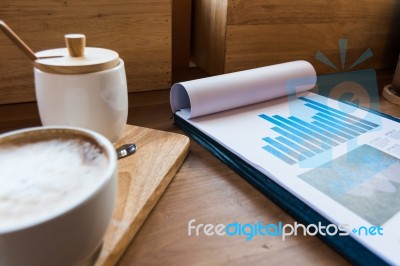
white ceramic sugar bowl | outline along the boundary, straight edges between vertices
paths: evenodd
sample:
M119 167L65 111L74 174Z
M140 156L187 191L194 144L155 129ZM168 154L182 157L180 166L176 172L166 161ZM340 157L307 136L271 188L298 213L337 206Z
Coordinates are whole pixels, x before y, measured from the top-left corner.
M127 85L124 62L115 51L101 48L85 47L86 40L84 34L65 34L67 48L63 48L47 50L36 53L38 58L35 62L34 73L36 94L41 121L43 125L48 126L62 125L67 126L75 126L93 130L105 136L114 144L121 137L127 120L128 108Z

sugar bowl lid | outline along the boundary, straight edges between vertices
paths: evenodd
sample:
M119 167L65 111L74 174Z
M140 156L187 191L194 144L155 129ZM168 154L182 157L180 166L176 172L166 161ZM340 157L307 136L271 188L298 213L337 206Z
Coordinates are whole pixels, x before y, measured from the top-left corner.
M86 43L86 37L82 34L66 34L65 37L67 48L63 48L53 49L37 52L36 55L39 58L34 62L35 67L44 72L59 74L77 74L92 73L113 68L119 64L119 56L117 52L107 49L91 47L85 47Z

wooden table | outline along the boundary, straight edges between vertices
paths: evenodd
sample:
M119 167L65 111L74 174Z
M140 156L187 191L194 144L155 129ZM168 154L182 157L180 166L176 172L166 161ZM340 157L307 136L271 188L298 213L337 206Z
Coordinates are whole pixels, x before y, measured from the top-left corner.
M128 247L119 264L124 265L267 265L344 265L348 263L345 259L316 237L293 236L284 241L277 237L256 237L248 242L242 237L188 236L188 222L192 219L196 219L196 223L226 224L231 222L252 223L259 221L266 223L294 223L293 219L286 213L198 144L191 140L189 156L134 239ZM129 124L182 133L173 123L168 102L168 90L130 95ZM36 104L24 104L17 106L0 106L0 131L18 127L38 124ZM381 99L381 111L400 117L400 107ZM3 115L8 113L8 118Z

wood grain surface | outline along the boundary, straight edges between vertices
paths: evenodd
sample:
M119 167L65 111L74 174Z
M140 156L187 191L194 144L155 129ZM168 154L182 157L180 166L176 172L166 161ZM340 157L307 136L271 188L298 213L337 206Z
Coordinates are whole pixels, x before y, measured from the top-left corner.
M226 34L227 12L227 6L228 0L222 0L218 1L210 0L205 1L201 0L202 1L194 1L194 18L192 21L193 25L192 40L193 38L192 46L193 58L196 64L210 74L222 73L225 63Z
M114 265L118 260L125 250L127 246L138 231L183 162L188 152L189 146L189 139L185 136L178 134L165 132L157 130L127 125L123 135L116 145L119 146L128 143L135 143L138 149L135 154L124 158L118 161L118 190L116 208L114 211L110 226L107 231L99 258L95 265L99 266L104 265Z
M379 1L371 0L363 0L355 2L342 0L336 1L318 1L308 0L299 2L287 0L256 0L252 1L240 0L200 0L196 2L194 27L194 61L204 70L210 74L218 74L295 60L301 59L309 61L315 66L318 74L329 73L338 71L314 59L319 50L335 65L342 70L338 39L347 39L348 43L345 69L347 70L369 47L374 56L358 66L351 69L381 69L394 67L400 51L400 32L397 26L400 22L400 5L398 1L390 0Z
M64 34L71 33L82 33L86 35L88 47L98 47L110 49L116 51L125 62L129 91L144 91L169 88L171 81L171 0L119 0L115 1L97 0L82 1L76 0L64 0L60 1L42 0L33 2L28 0L13 1L9 0L1 0L0 5L0 17L36 52L49 49L65 47ZM35 100L32 64L20 50L0 32L0 104L31 101Z
M173 0L172 3L172 68L188 68L190 61L190 53L191 31L191 25L192 1L188 0Z

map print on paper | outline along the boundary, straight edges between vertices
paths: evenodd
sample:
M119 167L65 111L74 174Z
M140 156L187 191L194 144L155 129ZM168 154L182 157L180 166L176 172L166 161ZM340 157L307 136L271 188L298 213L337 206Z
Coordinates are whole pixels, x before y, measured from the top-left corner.
M400 160L390 155L368 145L362 145L349 153L319 167L302 174L299 177L311 185L360 216L373 225L382 225L395 214L400 211Z

